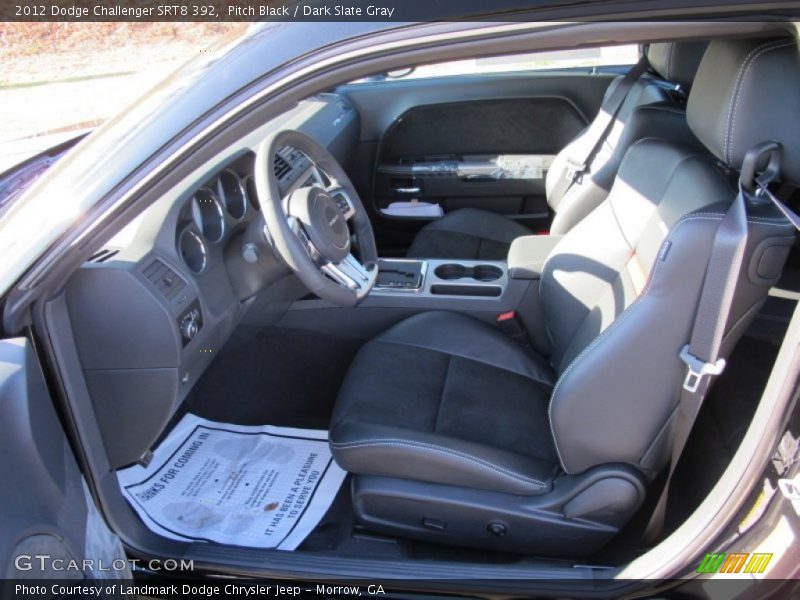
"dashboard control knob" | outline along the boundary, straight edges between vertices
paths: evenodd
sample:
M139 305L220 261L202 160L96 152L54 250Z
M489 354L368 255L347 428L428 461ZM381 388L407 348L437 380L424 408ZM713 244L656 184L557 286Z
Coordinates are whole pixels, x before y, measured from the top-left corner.
M252 242L248 242L243 245L242 250L242 256L245 261L249 263L256 263L259 259L260 254L258 246Z
M185 339L190 340L198 333L198 326L197 321L191 313L182 321L181 326L181 333Z

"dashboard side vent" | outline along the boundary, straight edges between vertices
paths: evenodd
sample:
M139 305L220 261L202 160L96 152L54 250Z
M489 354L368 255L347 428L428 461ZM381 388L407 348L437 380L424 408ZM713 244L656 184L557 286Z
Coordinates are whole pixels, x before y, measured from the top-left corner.
M158 292L162 294L167 300L172 301L186 288L186 282L174 271L158 259L154 259L142 272L145 277L151 282Z
M280 180L287 174L291 171L291 166L283 157L278 154L275 155L274 170L274 174L276 178Z
M114 256L119 253L119 249L106 248L102 248L87 259L87 262L94 263L101 263L105 262L110 259Z

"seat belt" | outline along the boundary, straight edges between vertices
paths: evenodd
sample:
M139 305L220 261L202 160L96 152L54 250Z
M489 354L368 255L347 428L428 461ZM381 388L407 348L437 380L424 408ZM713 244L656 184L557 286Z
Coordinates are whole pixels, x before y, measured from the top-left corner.
M771 142L760 145L747 153L743 166L737 196L717 228L689 343L680 350L680 358L687 366L687 372L681 388L676 417L676 424L668 473L658 501L645 530L644 541L654 542L663 530L670 485L675 471L713 377L719 375L725 367L725 360L718 357L733 300L737 281L740 273L747 239L747 202L760 203L769 202L775 205L799 231L800 218L781 202L766 187L779 173L779 145ZM755 177L755 166L761 162L766 152L770 152L769 165L761 176Z
M607 137L613 123L630 91L647 69L649 64L644 54L640 59L622 78L606 102L607 110L601 108L599 113L590 126L581 143L566 156L566 171L559 180L551 193L552 197L560 199L564 197L574 183L578 182L586 172L593 157Z

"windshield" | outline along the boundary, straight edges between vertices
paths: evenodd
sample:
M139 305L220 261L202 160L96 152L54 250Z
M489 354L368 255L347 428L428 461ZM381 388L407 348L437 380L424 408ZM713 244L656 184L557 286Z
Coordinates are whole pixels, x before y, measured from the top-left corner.
M240 34L248 27L248 23L12 23L0 23L0 63L4 64L0 77L0 172L32 156L98 125L130 104L183 63L201 53L224 36Z

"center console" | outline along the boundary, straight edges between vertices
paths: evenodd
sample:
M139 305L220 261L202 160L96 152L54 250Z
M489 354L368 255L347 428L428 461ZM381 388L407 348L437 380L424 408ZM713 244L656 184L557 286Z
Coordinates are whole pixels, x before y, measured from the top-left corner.
M514 311L515 316L523 323L535 348L544 349L548 348L547 333L543 330L539 298L539 283L548 257L563 236L553 235L532 235L516 239L512 244L506 261L443 259L423 259L387 258L379 260L379 272L375 287L360 306L368 308L395 309L385 314L407 314L425 310L443 310L464 312L490 322L495 322L498 316ZM362 312L361 320L374 313Z
M543 330L539 297L539 280L547 256L557 242L556 236L526 236L513 242L507 260L472 260L429 258L379 258L376 282L370 293L351 313L320 299L306 299L293 303L288 312L282 314L280 322L283 327L309 328L337 335L350 335L356 330L363 339L379 334L403 319L429 310L461 312L493 325L511 317L516 324L524 327L534 348L544 352L548 347L547 332Z
M396 294L413 294L420 297L455 297L479 299L498 298L502 296L509 283L505 262L440 259L380 259L378 279L372 293L385 296Z

